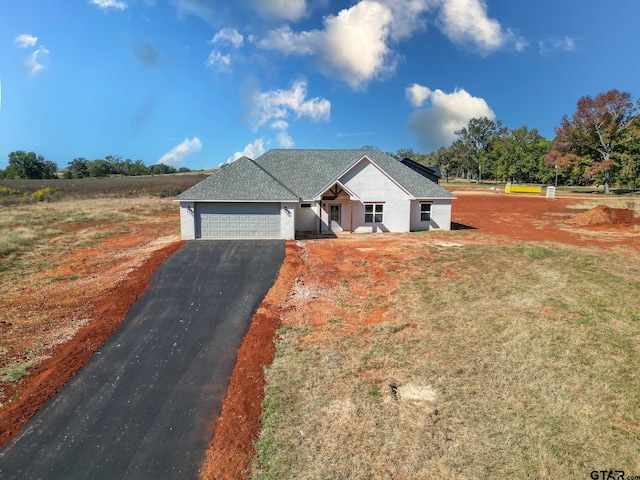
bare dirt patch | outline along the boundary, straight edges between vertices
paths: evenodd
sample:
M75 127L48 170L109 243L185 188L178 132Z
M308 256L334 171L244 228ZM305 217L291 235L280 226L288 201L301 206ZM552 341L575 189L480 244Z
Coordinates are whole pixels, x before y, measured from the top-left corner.
M163 207L171 201L154 201L151 205L147 200L131 199L128 204L142 203L153 220L127 215L127 222L97 221L63 223L59 233L36 245L17 259L2 259L5 263L13 261L2 273L2 310L0 314L0 368L4 374L0 380L0 447L9 441L44 404L84 365L120 324L133 304L142 293L155 270L183 244L176 234L178 212ZM54 217L57 211L77 210L66 203L54 206L50 215ZM91 208L86 202L82 208ZM33 210L24 210L26 216Z
M612 208L605 205L598 205L592 209L568 219L565 223L571 225L587 226L596 225L630 225L636 222L634 210L623 208Z
M541 242L554 242L585 247L590 246L607 249L620 247L640 250L639 218L629 221L630 212L638 216L632 209L612 209L616 216L608 218L607 222L598 225L586 224L580 219L580 215L590 216L594 213L584 212L592 207L582 209L582 205L593 202L593 198L575 197L560 197L552 200L537 196L519 196L497 193L481 195L462 190L453 192L459 197L454 201L452 217L456 227L477 233L517 240ZM599 201L603 203L610 200L600 195ZM571 223L578 216L578 220Z

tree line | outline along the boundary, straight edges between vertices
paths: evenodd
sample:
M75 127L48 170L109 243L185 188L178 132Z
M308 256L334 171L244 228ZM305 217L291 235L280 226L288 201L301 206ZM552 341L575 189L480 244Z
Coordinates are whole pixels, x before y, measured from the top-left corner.
M125 176L133 176L154 175L191 172L189 168L183 167L179 169L162 163L147 166L140 160L133 161L129 159L124 160L119 156L107 156L103 159L88 160L84 158L77 158L68 163L67 168L62 171L62 178L73 179L91 177L105 177L114 175ZM58 165L51 161L45 160L42 155L38 155L34 152L16 151L9 154L8 167L4 170L0 169L0 179L54 179L59 177Z
M612 90L593 97L585 96L578 101L576 111L570 116L565 115L555 130L555 140L549 140L541 136L538 131L525 126L511 130L504 127L500 121L484 118L474 118L463 128L455 132L457 136L451 145L427 154L419 154L410 149L401 149L391 155L397 158L407 157L426 165L439 166L446 183L452 177L483 181L536 183L566 185L579 185L596 184L603 185L607 194L612 184L636 189L640 181L640 99L634 104L629 93Z

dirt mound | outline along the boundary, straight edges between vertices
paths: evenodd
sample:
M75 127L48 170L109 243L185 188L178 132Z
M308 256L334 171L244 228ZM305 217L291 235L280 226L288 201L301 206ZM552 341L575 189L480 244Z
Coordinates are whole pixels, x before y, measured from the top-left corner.
M564 223L572 225L586 226L593 225L598 225L629 224L633 223L635 219L633 210L621 208L613 208L603 205L598 205L590 210L575 216Z

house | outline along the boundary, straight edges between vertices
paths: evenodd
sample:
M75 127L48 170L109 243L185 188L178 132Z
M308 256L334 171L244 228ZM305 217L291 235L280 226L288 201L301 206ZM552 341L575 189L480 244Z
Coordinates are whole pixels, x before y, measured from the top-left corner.
M410 159L405 157L400 162L434 182L438 185L442 176L439 166L426 166L416 162Z
M449 230L451 225L451 206L454 195L395 159L377 150L314 150L280 149L269 151L255 160L244 157L230 164L176 197L175 201L180 203L181 235L183 239L207 238L214 239L263 238L294 239L297 232L403 232L434 229Z

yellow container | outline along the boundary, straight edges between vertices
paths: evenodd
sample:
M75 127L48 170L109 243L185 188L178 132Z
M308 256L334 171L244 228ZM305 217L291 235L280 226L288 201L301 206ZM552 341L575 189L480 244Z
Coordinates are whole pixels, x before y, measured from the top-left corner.
M538 186L518 185L507 184L505 187L505 193L525 193L540 194L542 191L542 186Z

